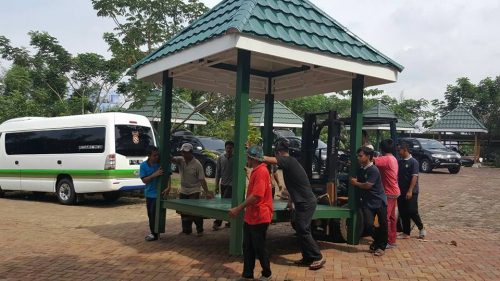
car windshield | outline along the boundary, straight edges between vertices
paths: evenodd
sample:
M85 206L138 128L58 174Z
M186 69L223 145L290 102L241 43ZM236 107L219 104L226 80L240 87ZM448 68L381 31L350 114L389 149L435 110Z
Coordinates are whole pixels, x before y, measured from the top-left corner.
M427 149L446 149L446 147L438 141L434 140L420 140L420 141L422 148Z
M215 138L199 138L199 140L202 144L204 148L205 149L217 151L223 151L225 148L225 143L223 140Z

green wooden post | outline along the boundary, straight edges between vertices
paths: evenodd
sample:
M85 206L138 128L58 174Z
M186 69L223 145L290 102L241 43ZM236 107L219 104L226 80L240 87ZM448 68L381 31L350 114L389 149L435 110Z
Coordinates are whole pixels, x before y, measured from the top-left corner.
M248 135L249 92L250 80L250 68L251 52L249 51L238 49L237 66L236 92L235 125L235 134L234 139L235 143L233 176L232 207L235 207L244 201L244 195L246 184L246 174L244 169L246 165L246 155L245 146ZM230 232L230 255L242 255L242 250L243 226L242 213L237 218L232 220Z
M160 155L160 164L164 171L164 175L160 179L160 183L157 187L157 192L158 196L156 200L155 232L160 233L165 233L166 213L166 208L163 208L161 203L162 199L161 193L168 185L170 179L171 169L170 161L171 155L171 146L170 142L171 134L171 124L172 102L173 78L168 76L168 70L162 73L162 87L161 110L160 141L159 145Z
M353 79L352 86L351 117L350 142L351 155L350 156L351 163L350 172L350 176L356 176L359 167L356 150L361 146L361 140L363 121L363 99L364 77L363 75L358 75ZM349 186L348 195L348 204L351 214L351 219L349 220L348 231L348 237L347 242L350 244L359 244L359 233L358 224L360 219L358 215L359 205L359 192L356 187Z
M377 129L376 132L376 142L374 147L376 151L379 151L380 149L379 145L381 140L381 134L380 129Z
M265 97L265 107L264 118L263 141L263 150L265 154L269 156L272 155L273 131L273 126L274 104L274 96L272 90L272 78L268 78L268 86L267 93Z

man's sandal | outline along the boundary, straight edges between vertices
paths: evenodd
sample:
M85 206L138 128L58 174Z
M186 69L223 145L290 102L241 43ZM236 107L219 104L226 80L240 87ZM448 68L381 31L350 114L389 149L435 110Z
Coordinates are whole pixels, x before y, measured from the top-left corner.
M313 262L309 265L309 269L312 270L316 270L320 269L325 265L326 261L323 259L319 260L317 260Z

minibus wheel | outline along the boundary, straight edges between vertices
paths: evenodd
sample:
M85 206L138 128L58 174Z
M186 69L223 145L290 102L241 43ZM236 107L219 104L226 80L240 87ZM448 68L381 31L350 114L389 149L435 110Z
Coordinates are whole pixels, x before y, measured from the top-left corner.
M57 182L56 191L56 195L60 203L67 205L70 205L75 203L77 197L75 192L74 189L72 181L68 178L62 178Z

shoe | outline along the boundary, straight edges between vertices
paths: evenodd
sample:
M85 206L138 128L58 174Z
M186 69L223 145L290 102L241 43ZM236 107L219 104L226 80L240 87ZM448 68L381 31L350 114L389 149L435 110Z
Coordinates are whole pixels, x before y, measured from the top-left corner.
M197 232L197 237L202 237L203 236L203 232Z
M271 276L265 277L266 276L262 276L256 280L263 281L270 281L271 280Z
M317 260L312 262L309 266L309 270L318 270L322 268L326 262L326 260L324 259L320 259L322 260Z
M217 231L223 228L219 225L215 225L215 223L212 227L213 231Z
M227 222L226 224L225 222L225 227L228 228L230 228L231 227L229 222Z
M383 256L385 254L384 250L380 249L378 249L374 252L374 256Z
M178 234L181 235L190 235L193 233L189 232L182 231Z
M397 247L397 245L396 244L392 244L388 243L386 246L386 250L389 249L393 249Z
M150 234L145 237L145 241L154 241L158 240L158 236L155 236L154 234Z
M369 247L369 251L370 253L374 253L376 249L375 246L374 242L373 244L372 242Z
M410 235L402 233L401 233L397 235L397 239L409 239L410 237Z
M292 262L297 266L308 267L312 264L312 261L307 261L303 259L300 260Z
M419 230L419 234L418 238L420 239L424 239L426 235L426 230L423 228Z

